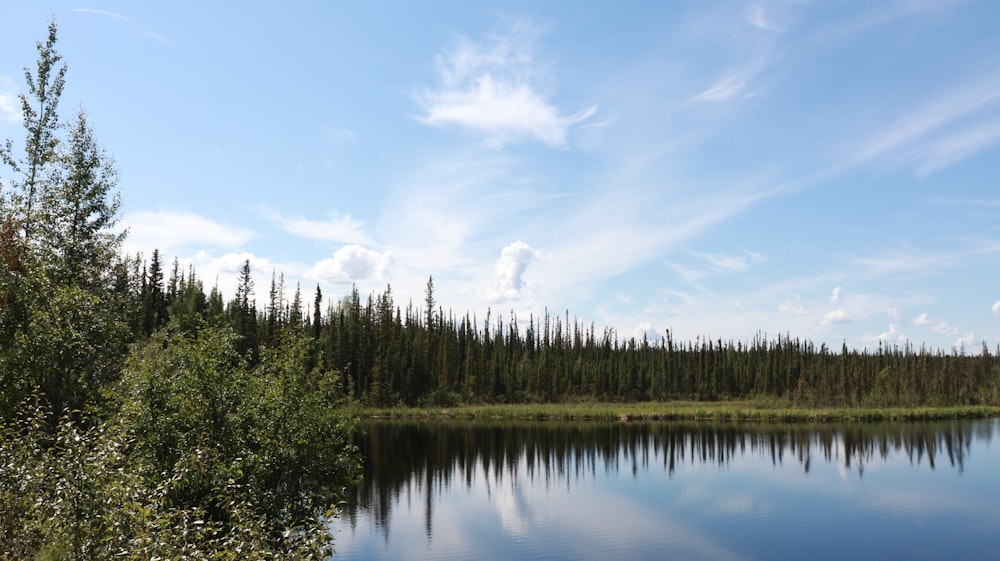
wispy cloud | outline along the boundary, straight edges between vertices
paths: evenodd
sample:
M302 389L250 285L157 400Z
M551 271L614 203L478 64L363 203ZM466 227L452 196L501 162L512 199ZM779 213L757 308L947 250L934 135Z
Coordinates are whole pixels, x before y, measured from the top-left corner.
M751 82L763 69L766 58L763 53L759 53L750 60L741 66L726 73L708 88L694 97L694 101L711 102L719 102L750 97L756 92L751 86Z
M741 255L732 255L709 253L694 253L692 254L701 259L718 271L733 272L744 272L748 270L752 263L756 263L764 259L760 254L755 252L746 251Z
M775 32L781 32L785 30L780 27L774 22L770 20L763 5L758 2L750 2L744 6L744 16L747 23L758 29Z
M72 10L72 12L96 15L113 18L118 20L131 22L134 21L130 18L113 11L101 9L85 8L77 8Z
M861 257L849 258L848 262L860 268L860 273L866 276L877 276L922 273L933 273L954 267L960 262L959 256L953 252L943 253L934 253L909 247L903 247L884 251L880 254L867 257Z
M13 82L7 76L0 76L0 120L11 123L19 123L22 117L18 94Z
M482 134L489 146L500 147L511 143L534 140L556 147L565 146L569 127L583 122L596 112L596 106L589 106L575 112L566 113L548 100L539 90L536 83L541 72L530 49L535 31L521 24L507 35L493 37L488 44L480 44L462 37L454 49L437 57L435 66L441 83L435 88L423 88L413 96L423 111L418 121L431 126L453 125Z
M964 247L942 252L935 252L904 245L898 248L884 250L879 253L864 257L849 257L847 262L858 267L857 274L865 276L875 276L909 274L927 274L938 273L993 254L1000 253L1000 242L989 240L969 240Z
M918 163L918 173L931 173L977 153L984 148L1000 140L1000 122L993 120L984 125L978 124L967 125L959 131L948 134L949 128L986 111L994 111L1000 103L1000 73L995 73L973 84L953 90L935 99L923 107L904 117L885 130L874 135L851 154L847 161L848 165L862 164L881 158L889 158L892 163Z
M90 8L76 8L71 11L78 13L99 16L133 24L129 26L132 33L146 37L163 44L168 44L171 42L165 37L158 33L150 31L139 31L133 27L136 21L132 18L110 10Z
M123 218L122 223L129 231L125 244L128 251L142 251L148 255L153 249L158 249L165 254L175 254L184 248L202 249L211 248L236 249L255 237L254 231L245 228L229 226L209 219L189 211L140 211L127 213Z
M937 139L925 146L919 147L905 157L916 165L916 173L920 176L926 176L980 153L984 150L1000 142L1000 119L995 119L984 124L971 126L941 138Z
M262 211L267 218L275 222L285 231L297 236L310 239L343 243L367 245L372 243L371 237L364 231L365 223L354 219L349 215L332 214L328 220L314 220L299 216L287 216L276 210L266 207L262 207Z
M790 315L796 315L801 316L806 315L810 312L806 309L800 296L798 295L792 300L786 301L778 306L778 313L783 316Z

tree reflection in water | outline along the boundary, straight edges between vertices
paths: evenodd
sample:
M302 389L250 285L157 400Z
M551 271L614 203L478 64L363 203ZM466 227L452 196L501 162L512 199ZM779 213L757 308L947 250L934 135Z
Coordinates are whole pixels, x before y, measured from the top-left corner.
M866 466L903 454L912 465L937 469L943 461L961 475L973 441L991 441L996 423L939 422L820 424L781 424L693 422L627 423L544 421L370 421L361 424L355 440L366 460L362 486L341 514L353 528L361 510L387 535L392 505L402 498L422 495L425 503L426 533L430 538L435 496L459 484L470 490L477 475L498 486L519 476L543 481L546 488L556 484L568 487L583 480L595 478L598 471L622 473L653 469L660 464L671 479L676 476L678 464L715 465L722 470L743 456L755 455L768 459L775 466L797 461L807 475L815 461L839 464L863 478Z

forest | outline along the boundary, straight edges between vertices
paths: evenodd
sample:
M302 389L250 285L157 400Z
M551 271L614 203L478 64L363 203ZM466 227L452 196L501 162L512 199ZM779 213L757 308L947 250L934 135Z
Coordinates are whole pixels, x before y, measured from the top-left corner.
M0 559L206 558L221 559L323 558L333 546L324 522L362 476L359 455L350 440L352 423L344 404L442 406L475 403L541 403L583 401L757 400L779 406L813 407L1000 405L1000 349L971 353L889 345L872 350L832 349L787 335L756 334L746 341L619 338L614 328L597 328L563 312L518 318L513 312L459 313L439 307L431 276L422 303L397 303L389 285L381 293L332 295L287 285L282 273L273 270L263 291L246 261L233 296L205 286L195 269L159 255L127 255L121 249L126 233L118 226L121 202L113 160L102 150L84 111L64 120L57 111L67 69L56 49L57 27L53 21L38 48L38 64L25 70L26 91L21 97L24 142L7 141L0 149L6 173L0 182Z

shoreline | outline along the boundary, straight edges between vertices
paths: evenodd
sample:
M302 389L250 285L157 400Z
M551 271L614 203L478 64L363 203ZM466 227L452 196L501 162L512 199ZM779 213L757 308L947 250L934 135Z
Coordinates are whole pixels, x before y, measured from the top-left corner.
M408 407L367 407L351 405L347 408L354 417L369 420L541 420L639 422L662 421L692 421L805 422L809 423L838 422L869 422L892 421L898 422L990 418L1000 417L1000 406L940 406L859 408L845 407L804 407L800 408L756 405L750 402L718 402L596 403L515 404L412 408Z

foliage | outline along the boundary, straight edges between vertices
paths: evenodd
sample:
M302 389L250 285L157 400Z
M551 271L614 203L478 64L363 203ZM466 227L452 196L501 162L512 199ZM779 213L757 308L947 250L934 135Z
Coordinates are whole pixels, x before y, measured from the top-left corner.
M128 344L116 294L110 290L116 255L124 233L115 230L121 202L113 191L118 177L109 159L98 146L82 110L70 125L60 121L56 110L63 87L66 68L55 48L57 27L51 22L47 41L38 44L39 56L36 71L24 69L29 93L20 95L25 136L23 155L15 154L13 141L8 140L0 152L1 159L15 175L0 193L3 247L0 272L0 331L6 335L0 342L0 418L10 418L15 404L34 388L39 389L55 414L66 408L78 410L100 400L100 387L118 372Z
M67 70L55 48L57 27L52 22L47 41L38 44L39 57L36 71L25 70L29 93L20 96L26 137L20 154L9 139L0 149L0 159L13 174L0 184L0 559L316 559L328 557L332 544L326 521L360 473L356 453L347 440L352 425L332 398L340 378L318 368L316 342L302 330L275 323L261 361L248 261L242 279L242 298L226 317L217 289L207 298L192 268L184 276L176 260L167 285L157 251L149 262L119 254L125 232L116 228L121 205L113 162L100 148L82 110L71 123L62 122L56 112ZM239 328L226 327L227 317Z
M207 518L224 526L233 522L219 503L218 490L235 486L251 495L259 515L284 520L306 520L330 509L345 497L347 487L355 483L359 468L354 450L346 439L350 431L349 419L341 413L333 398L331 377L319 371L304 369L309 341L299 338L265 354L259 365L250 370L237 350L238 336L230 329L207 327L194 334L158 334L135 352L124 372L118 395L125 425L134 436L137 455L148 460L146 477L155 480L183 461L188 450L200 450L198 476L185 478L184 485L172 487L168 496L171 504L204 507Z
M22 409L27 413L21 422L3 427L0 454L4 462L0 471L0 559L206 559L325 559L331 552L330 535L322 516L296 519L263 515L251 489L230 480L212 489L215 520L203 505L179 505L171 498L201 478L206 465L213 461L211 452L200 448L187 449L155 484L143 478L134 464L143 458L132 453L133 436L123 424L106 423L90 428L71 415L63 415L54 435L44 427L50 414L36 395ZM224 524L218 521L220 514L228 521Z

